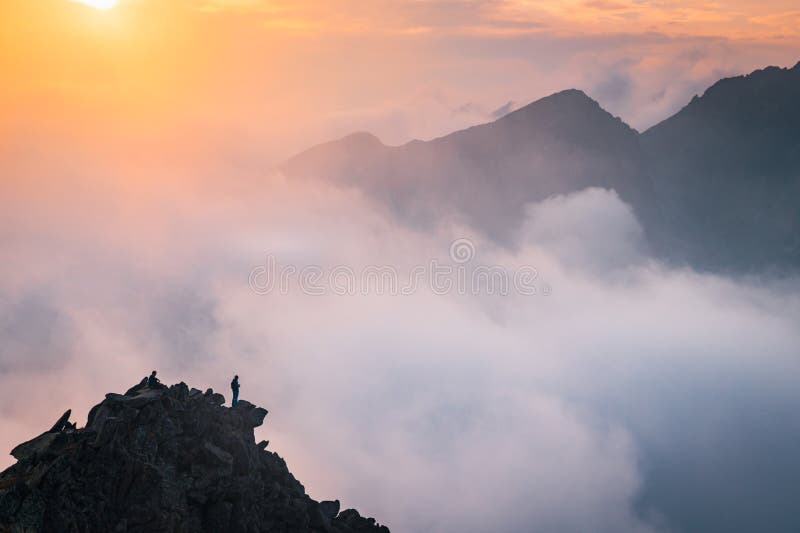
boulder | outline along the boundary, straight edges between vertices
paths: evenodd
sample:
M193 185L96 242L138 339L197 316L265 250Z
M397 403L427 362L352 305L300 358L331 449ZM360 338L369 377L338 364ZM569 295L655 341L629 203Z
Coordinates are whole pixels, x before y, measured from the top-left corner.
M30 440L16 446L10 453L15 458L19 461L29 460L37 454L43 454L49 449L58 437L58 433L55 433L48 431Z
M340 508L340 502L338 499L333 501L324 501L320 502L320 509L322 513L326 518L330 520L334 518L339 514Z
M225 398L222 394L213 392L213 389L210 388L205 391L204 395L207 400L215 405L220 406L225 403Z
M51 428L48 432L59 432L65 429L65 428L69 422L69 419L71 415L71 409L68 409L56 422Z

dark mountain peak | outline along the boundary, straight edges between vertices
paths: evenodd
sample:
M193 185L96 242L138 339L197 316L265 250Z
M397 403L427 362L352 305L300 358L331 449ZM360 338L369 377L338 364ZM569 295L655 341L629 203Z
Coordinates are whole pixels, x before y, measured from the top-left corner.
M795 71L800 71L800 61L798 61L798 63L791 69Z
M730 136L740 136L743 140L753 136L763 140L763 135L774 135L779 145L784 145L787 141L794 142L797 130L796 125L800 119L800 68L767 67L749 74L722 79L711 86L700 96L695 96L690 103L673 116L648 130L643 136L646 143L656 136L668 136L678 144L689 141L686 135L696 137L700 135L714 137L722 148ZM762 159L774 151L769 144L759 144L759 148L767 149L758 157ZM755 155L753 149L748 149L748 153Z
M581 102L580 103L594 107L600 107L599 104L582 90L574 88L567 89L554 93L547 98L555 100L569 101L575 103Z
M549 103L551 102L561 104L566 104L596 106L600 107L598 103L591 98L583 91L579 89L572 88L559 91L535 101L531 105Z
M567 89L542 98L506 115L492 124L502 128L507 125L512 129L527 129L548 130L552 135L571 138L576 142L603 142L603 137L624 138L628 142L634 142L637 133L619 118L614 116L601 107L599 103L579 89Z
M779 105L788 104L795 107L792 103L800 93L796 92L800 79L800 62L794 68L784 68L772 66L757 70L748 74L721 79L708 88L701 97L694 98L688 107L703 106L713 108L724 106L734 112L741 111L740 104L759 106L763 104L760 100L769 99Z
M184 385L148 387L144 381L124 394L110 394L91 411L84 429L69 422L70 411L61 416L49 431L13 449L12 454L19 462L0 474L0 531L108 532L189 531L283 531L339 533L388 533L388 529L350 509L339 513L339 501L317 502L311 499L278 454L266 450L268 442L255 443L253 428L261 425L268 411L242 400L233 408L224 407L225 397L209 389L205 392Z
M523 145L537 144L539 149L552 142L562 143L566 146L580 147L580 149L622 151L629 155L637 150L638 134L619 118L614 116L601 107L599 103L579 89L569 89L549 95L512 112L487 126L494 131L498 141L504 141Z
M512 117L518 117L545 113L557 113L568 112L578 110L584 111L591 110L602 110L599 104L582 91L577 89L568 89L550 95L537 100L510 113L499 119L500 120L506 119Z
M570 88L559 91L543 98L538 101L558 100L563 101L581 102L593 105L598 105L597 102L590 97L582 90L575 88Z

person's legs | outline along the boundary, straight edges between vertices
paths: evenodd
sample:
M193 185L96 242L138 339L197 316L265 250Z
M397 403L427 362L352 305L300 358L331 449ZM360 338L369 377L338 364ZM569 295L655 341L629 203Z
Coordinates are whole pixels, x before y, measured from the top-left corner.
M233 393L232 406L234 406L237 404L238 400L238 391L234 391Z

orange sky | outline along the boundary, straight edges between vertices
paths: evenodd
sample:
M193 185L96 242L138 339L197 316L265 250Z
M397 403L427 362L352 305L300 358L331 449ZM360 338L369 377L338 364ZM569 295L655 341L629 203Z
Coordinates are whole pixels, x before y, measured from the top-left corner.
M562 1L496 0L345 0L336 2L313 0L121 0L111 10L99 10L67 0L7 0L0 5L1 141L12 142L28 136L126 152L130 142L138 142L144 151L166 144L180 150L231 149L275 162L308 145L356 130L369 129L391 143L434 136L490 118L490 111L512 99L519 105L571 85L581 88L638 128L649 126L679 108L688 98L722 75L735 74L770 64L790 66L800 58L800 11L791 0L694 2L683 0L566 0Z

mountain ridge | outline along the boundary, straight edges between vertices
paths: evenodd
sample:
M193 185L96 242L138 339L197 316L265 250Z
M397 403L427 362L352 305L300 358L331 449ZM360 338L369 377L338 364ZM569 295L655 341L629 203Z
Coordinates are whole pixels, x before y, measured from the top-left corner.
M572 193L591 187L611 188L634 209L654 253L666 261L705 270L746 272L800 268L800 213L792 201L800 192L800 62L793 68L770 67L717 81L673 115L641 134L579 89L568 89L536 100L497 119L427 141L414 141L398 146L385 146L374 134L318 145L291 158L278 168L293 178L321 179L362 189L414 228L427 229L441 221L460 218L500 244L514 246L515 231L524 216L524 206L555 195Z
M590 187L614 188L625 201L640 207L653 204L652 193L646 180L639 179L643 166L636 131L604 109L580 90L567 90L546 97L514 111L493 122L477 125L428 141L415 141L399 146L386 146L373 135L361 134L316 146L291 158L280 167L288 176L315 179L323 176L332 182L360 188L383 203L391 212L415 227L427 229L443 217L462 217L500 242L511 243L507 228L518 224L524 216L524 203L538 201L566 190L575 191ZM530 180L531 168L540 174L541 179Z

